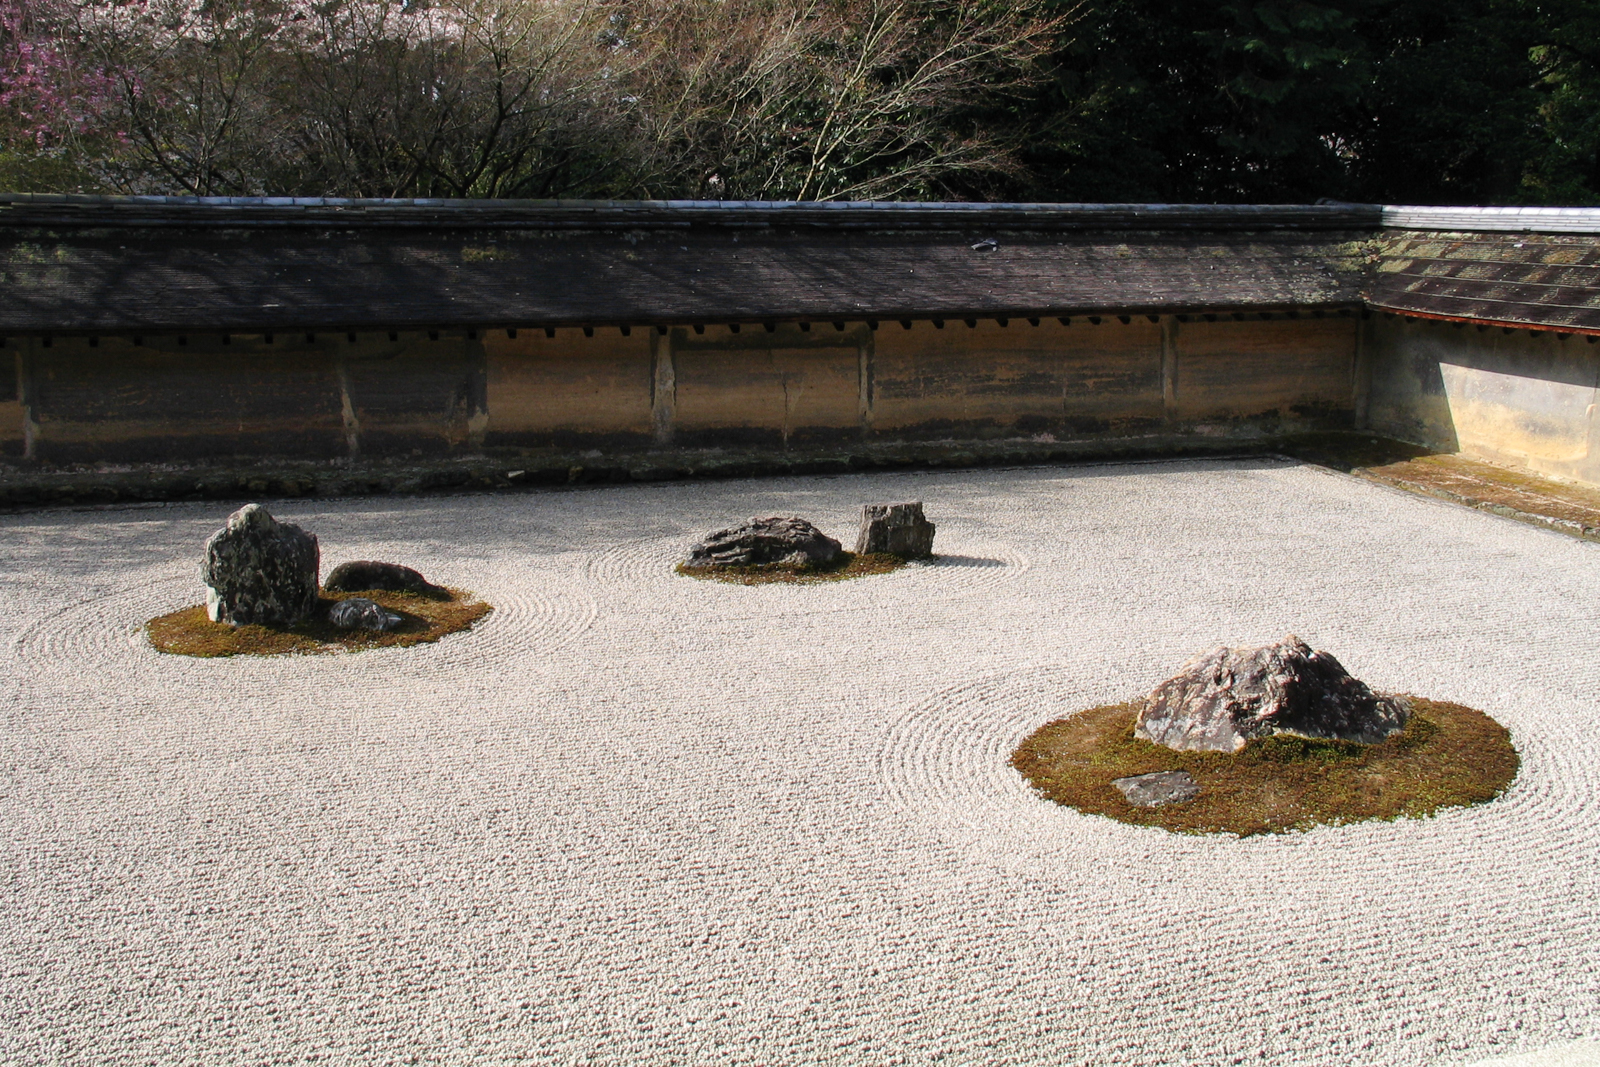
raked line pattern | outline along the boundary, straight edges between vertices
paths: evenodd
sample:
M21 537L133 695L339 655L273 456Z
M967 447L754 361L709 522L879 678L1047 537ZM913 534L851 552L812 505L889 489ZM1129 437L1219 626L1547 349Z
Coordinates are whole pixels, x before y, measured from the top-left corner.
M274 514L319 535L325 568L355 557L401 561L497 606L479 627L429 646L338 655L200 661L154 653L137 630L141 620L201 599L194 560L227 506L48 512L0 517L0 967L0 1063L1123 1064L1457 1065L1573 1044L1600 1028L1600 546L1279 460L1205 461L607 487L522 495L270 502ZM1180 837L1084 816L1042 802L1005 763L1018 738L1050 718L1140 693L1209 645L1263 643L1290 631L1332 652L1372 685L1476 705L1508 724L1525 761L1520 779L1498 802L1425 820L1333 827L1269 838ZM684 579L671 569L696 537L754 514L798 513L849 545L862 503L923 499L942 558L882 576L807 586L735 586Z

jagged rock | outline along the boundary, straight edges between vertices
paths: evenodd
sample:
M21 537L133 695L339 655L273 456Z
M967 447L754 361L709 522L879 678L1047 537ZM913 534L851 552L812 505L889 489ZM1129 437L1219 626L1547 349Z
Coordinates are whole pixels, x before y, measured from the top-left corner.
M1135 735L1174 749L1237 751L1253 738L1282 733L1311 737L1374 743L1403 728L1411 710L1404 698L1377 694L1347 672L1331 654L1314 650L1291 634L1282 641L1262 648L1217 648L1189 661L1180 673L1157 686L1147 698L1137 720Z
M692 547L685 563L688 567L786 565L796 566L819 565L835 561L841 550L840 542L828 537L806 520L795 517L754 517L739 525L713 533Z
M211 620L235 625L291 626L312 614L317 609L320 556L317 538L294 525L278 523L261 504L249 504L230 515L226 525L207 541L200 572L207 587L207 611Z
M421 573L411 568L396 564L374 561L351 561L339 565L331 571L323 586L329 591L352 592L367 590L380 590L411 593L436 598L449 596L448 591L427 581Z
M936 527L924 518L922 501L864 505L860 529L855 549L856 554L886 553L909 558L926 558L931 556Z
M1194 798L1199 792L1199 786L1188 772L1182 770L1157 772L1112 780L1112 784L1136 807L1153 807L1165 804L1183 802Z
M371 599L355 597L338 601L328 610L328 621L335 627L348 630L359 629L378 631L393 631L403 622L402 616L388 611Z

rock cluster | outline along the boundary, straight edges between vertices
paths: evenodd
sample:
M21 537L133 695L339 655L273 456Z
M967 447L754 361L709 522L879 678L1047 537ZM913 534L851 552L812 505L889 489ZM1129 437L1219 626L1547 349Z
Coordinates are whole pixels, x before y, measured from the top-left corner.
M235 626L252 625L291 627L317 610L320 555L317 538L293 525L278 523L262 505L249 504L230 515L226 525L206 542L200 573L207 587L207 611L210 619Z
M1315 651L1292 634L1280 642L1259 648L1217 648L1189 661L1179 673L1151 691L1136 721L1135 736L1178 750L1239 751L1250 739L1283 733L1308 737L1375 743L1405 727L1410 707L1403 698L1378 694L1348 673L1330 653Z
M328 591L349 592L376 590L403 592L437 598L450 596L448 591L427 581L421 573L411 568L396 564L376 561L350 561L335 567L326 580L324 586Z
M855 550L856 554L885 553L910 558L926 558L932 555L935 526L924 518L922 501L864 505L861 524Z
M815 566L833 562L841 552L840 543L824 534L810 522L797 517L770 516L753 518L736 526L714 532L692 547L684 565L689 567L786 565L791 566Z
M320 552L317 538L296 526L277 522L260 504L249 504L229 516L226 526L207 541L200 571L207 588L207 613L212 620L236 626L255 625L289 628L318 613ZM438 599L450 599L451 592L428 582L420 572L402 565L373 561L351 561L331 571L326 589L341 592L380 590L413 593ZM341 629L394 630L404 618L367 598L349 598L333 604L327 611L328 622Z

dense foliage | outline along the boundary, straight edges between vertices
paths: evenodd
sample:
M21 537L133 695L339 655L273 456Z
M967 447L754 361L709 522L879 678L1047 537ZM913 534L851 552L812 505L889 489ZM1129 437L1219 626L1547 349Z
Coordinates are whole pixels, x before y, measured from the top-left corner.
M1030 199L1080 201L1309 201L1324 197L1395 203L1600 203L1600 0L1281 0L1209 4L1164 0L0 0L0 187L41 190L357 196Z

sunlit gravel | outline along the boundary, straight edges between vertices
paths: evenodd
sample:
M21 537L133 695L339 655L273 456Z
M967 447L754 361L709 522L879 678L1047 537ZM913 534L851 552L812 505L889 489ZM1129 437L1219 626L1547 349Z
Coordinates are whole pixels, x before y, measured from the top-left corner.
M137 630L142 620L200 600L199 548L231 508L217 504L0 515L0 1060L8 1063L1195 1064L1452 1065L1575 1042L1600 1026L1600 546L1286 461L1243 460L636 486L517 495L267 502L275 514L320 536L324 569L353 558L400 561L498 606L476 630L412 649L270 659L196 660L154 653ZM1141 693L1210 645L1265 643L1294 632L1375 686L1478 706L1508 725L1525 762L1502 800L1429 819L1251 839L1176 836L1062 810L1036 798L1005 760L1018 739L1050 718ZM695 536L754 514L799 513L849 544L862 503L921 498L938 529L939 561L842 583L743 586L685 579L671 569Z

